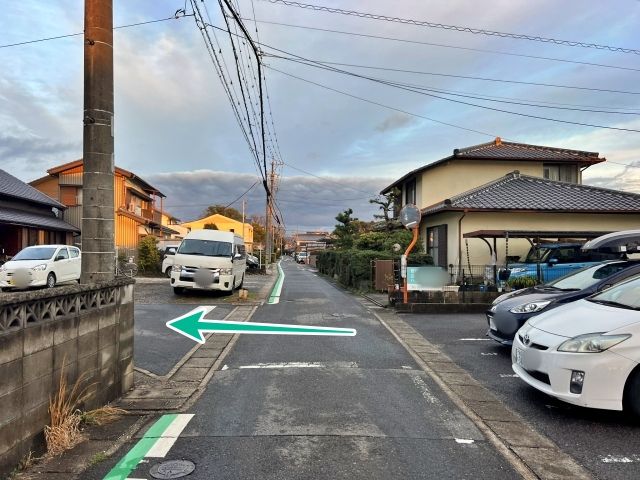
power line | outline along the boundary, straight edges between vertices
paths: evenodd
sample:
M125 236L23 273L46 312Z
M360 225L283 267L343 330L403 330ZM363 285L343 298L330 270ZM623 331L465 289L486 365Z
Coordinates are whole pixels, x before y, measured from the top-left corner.
M260 179L255 182L246 190L239 196L234 200L225 206L224 208L228 208L229 207L241 199L249 193L261 180Z
M189 16L184 10L179 10L171 17L164 18L146 21L123 25L113 27L113 30L121 29L168 21L178 19ZM79 32L70 34L56 36L25 41L14 43L0 45L0 48L5 48L25 45L54 40L84 35L84 32Z
M505 38L509 38L576 47L587 48L640 55L640 50L632 48L620 47L606 45L587 42L566 40L532 35L512 33L489 30L463 26L452 25L419 20L399 17L393 17L365 12L335 8L320 5L308 4L295 1L283 0L262 0L260 1L276 4L280 4L299 8L370 19L425 27L442 29L461 32Z
M279 22L273 21L250 19L255 22L272 25L281 26L346 35L357 37L377 39L418 45L422 45L484 53L548 61L552 61L572 64L630 71L640 72L640 68L614 65L583 61L565 59L554 57L541 56L496 50L467 47L457 45L429 42L377 35L360 33L348 31L331 29Z
M317 62L299 57L303 61L293 60L299 63L329 71L357 78L369 80L369 81L407 91L450 102L507 114L536 119L560 123L589 127L629 132L640 133L640 130L581 122L560 119L556 118L530 114L503 109L450 98L423 91L410 87L405 86L397 82L370 77L345 70L327 66ZM275 49L281 51L283 50Z
M288 166L288 167L324 181L328 182L333 183L342 187L346 187L353 190L370 195L377 196L377 194L370 194L372 193L351 186L345 183L333 180L329 178L320 176L297 167L285 162L284 161L284 165ZM285 73L271 67L267 67L272 69L281 73Z

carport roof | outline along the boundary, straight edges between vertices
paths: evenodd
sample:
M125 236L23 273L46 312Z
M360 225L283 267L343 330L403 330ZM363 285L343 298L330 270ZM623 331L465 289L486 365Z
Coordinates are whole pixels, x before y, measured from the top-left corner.
M428 215L445 211L508 211L601 213L640 213L640 194L564 182L554 181L532 176L521 175L517 170L498 179L481 186L422 209L422 215Z

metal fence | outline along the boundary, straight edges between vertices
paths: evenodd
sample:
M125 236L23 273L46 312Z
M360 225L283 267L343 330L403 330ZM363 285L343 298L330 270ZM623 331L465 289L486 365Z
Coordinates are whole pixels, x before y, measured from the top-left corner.
M527 283L543 283L557 279L563 276L576 271L580 267L571 265L564 265L541 263L539 264L527 264L519 267L500 265L465 265L461 266L453 265L449 265L448 270L451 285L483 286L494 286L518 283L522 286L526 286Z

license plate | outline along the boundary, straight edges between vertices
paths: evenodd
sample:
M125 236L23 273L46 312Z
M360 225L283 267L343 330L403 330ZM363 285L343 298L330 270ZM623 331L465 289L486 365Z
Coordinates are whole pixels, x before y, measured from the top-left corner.
M516 348L515 349L515 363L521 367L523 367L524 368L522 356L522 352L520 349Z

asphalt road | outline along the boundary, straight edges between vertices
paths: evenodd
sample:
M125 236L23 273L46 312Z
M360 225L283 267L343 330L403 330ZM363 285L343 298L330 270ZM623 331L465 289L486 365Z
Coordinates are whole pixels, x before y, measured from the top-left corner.
M404 315L403 319L448 355L454 361L487 387L510 408L518 413L532 425L599 478L608 479L623 479L640 478L640 425L620 412L588 409L569 405L539 392L515 377L511 368L510 350L484 337L488 325L483 315Z
M383 326L353 297L337 289L305 267L286 260L283 265L286 276L279 304L260 306L251 321L357 328L356 337L333 337L250 335L240 336L232 351L212 378L205 392L188 412L194 415L163 459L150 459L138 465L128 478L150 478L150 469L163 460L189 459L197 466L188 479L339 479L520 478L484 438L471 421L457 409ZM134 439L109 459L86 472L86 478L100 478L133 447Z

